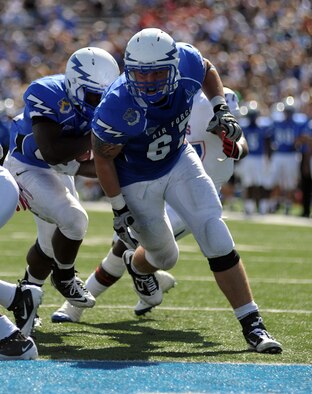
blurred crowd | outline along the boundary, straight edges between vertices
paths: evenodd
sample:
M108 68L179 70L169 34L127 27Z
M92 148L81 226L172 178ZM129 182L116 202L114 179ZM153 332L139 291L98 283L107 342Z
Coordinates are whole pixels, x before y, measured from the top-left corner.
M147 27L159 27L174 37L176 41L185 41L193 44L208 58L214 63L223 79L224 84L237 92L243 102L256 101L262 116L270 116L273 107L285 97L291 96L295 99L296 110L305 114L308 118L312 118L312 6L310 0L232 0L224 1L202 0L80 0L74 1L64 0L60 2L52 0L0 0L0 138L11 118L18 113L22 105L22 95L27 85L33 80L44 75L64 72L66 62L70 54L84 46L99 46L109 51L116 58L122 70L124 48L129 38L140 29Z

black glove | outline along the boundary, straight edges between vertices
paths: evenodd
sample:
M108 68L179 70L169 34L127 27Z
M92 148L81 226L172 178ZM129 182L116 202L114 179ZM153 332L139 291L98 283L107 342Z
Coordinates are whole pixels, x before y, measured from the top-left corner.
M225 132L227 138L233 141L238 140L242 134L242 130L235 117L231 114L227 105L223 104L219 104L214 107L214 112L215 114L211 120L206 131L211 132L215 131L218 133Z
M113 227L120 239L134 249L138 246L138 242L136 239L132 237L130 233L129 226L133 225L134 221L134 219L131 214L126 204L122 209L119 210L113 209L114 217L114 222Z

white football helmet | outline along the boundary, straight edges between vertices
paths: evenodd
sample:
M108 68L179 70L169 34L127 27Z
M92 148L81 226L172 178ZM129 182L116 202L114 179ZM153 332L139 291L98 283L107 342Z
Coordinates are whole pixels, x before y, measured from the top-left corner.
M239 101L237 94L231 89L227 87L224 87L224 93L225 99L230 111L235 117L239 117L240 116L240 112Z
M81 115L85 116L88 119L92 119L95 107L100 101L104 90L117 78L120 73L119 67L116 61L108 52L103 49L95 47L87 47L78 50L71 55L67 63L65 73L65 84L67 93L69 98ZM88 93L90 93L98 95L98 99L88 102Z
M178 68L179 60L179 56L176 44L172 37L160 29L154 28L146 28L135 34L129 41L126 48L124 60L125 66L125 73L128 89L131 95L138 99L141 99L146 105L160 102L162 100L162 106L167 103L170 95L174 92L177 87L180 76ZM140 82L136 80L134 71L138 71L142 73L147 73L162 70L168 70L166 79L159 80L152 82ZM167 100L163 100L165 97L167 97Z

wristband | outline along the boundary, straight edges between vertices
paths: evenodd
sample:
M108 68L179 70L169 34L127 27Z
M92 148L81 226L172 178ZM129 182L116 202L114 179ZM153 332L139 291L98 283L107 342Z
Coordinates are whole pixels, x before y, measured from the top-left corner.
M226 101L224 97L222 96L216 96L214 97L210 100L210 102L211 104L214 109L217 105L226 105Z
M112 197L110 197L110 202L114 210L121 210L126 204L122 194L121 193L116 196Z

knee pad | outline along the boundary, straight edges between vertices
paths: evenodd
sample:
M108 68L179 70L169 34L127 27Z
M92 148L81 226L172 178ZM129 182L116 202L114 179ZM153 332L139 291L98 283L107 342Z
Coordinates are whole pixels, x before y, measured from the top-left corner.
M70 210L70 212L66 212L63 217L64 219L58 226L61 232L68 238L74 240L82 240L85 236L88 226L88 216L86 211L82 207L76 208Z
M172 244L170 244L170 248L166 248L162 247L157 250L158 251L149 252L145 251L145 256L148 262L153 266L158 269L165 270L165 271L169 270L174 267L178 259L179 255L179 250L177 246L177 244L175 244L175 248L172 248Z
M225 271L231 268L236 265L239 261L240 260L240 256L239 255L235 249L233 249L230 253L224 256L213 258L208 258L208 260L210 267L211 271L216 272L220 272Z

